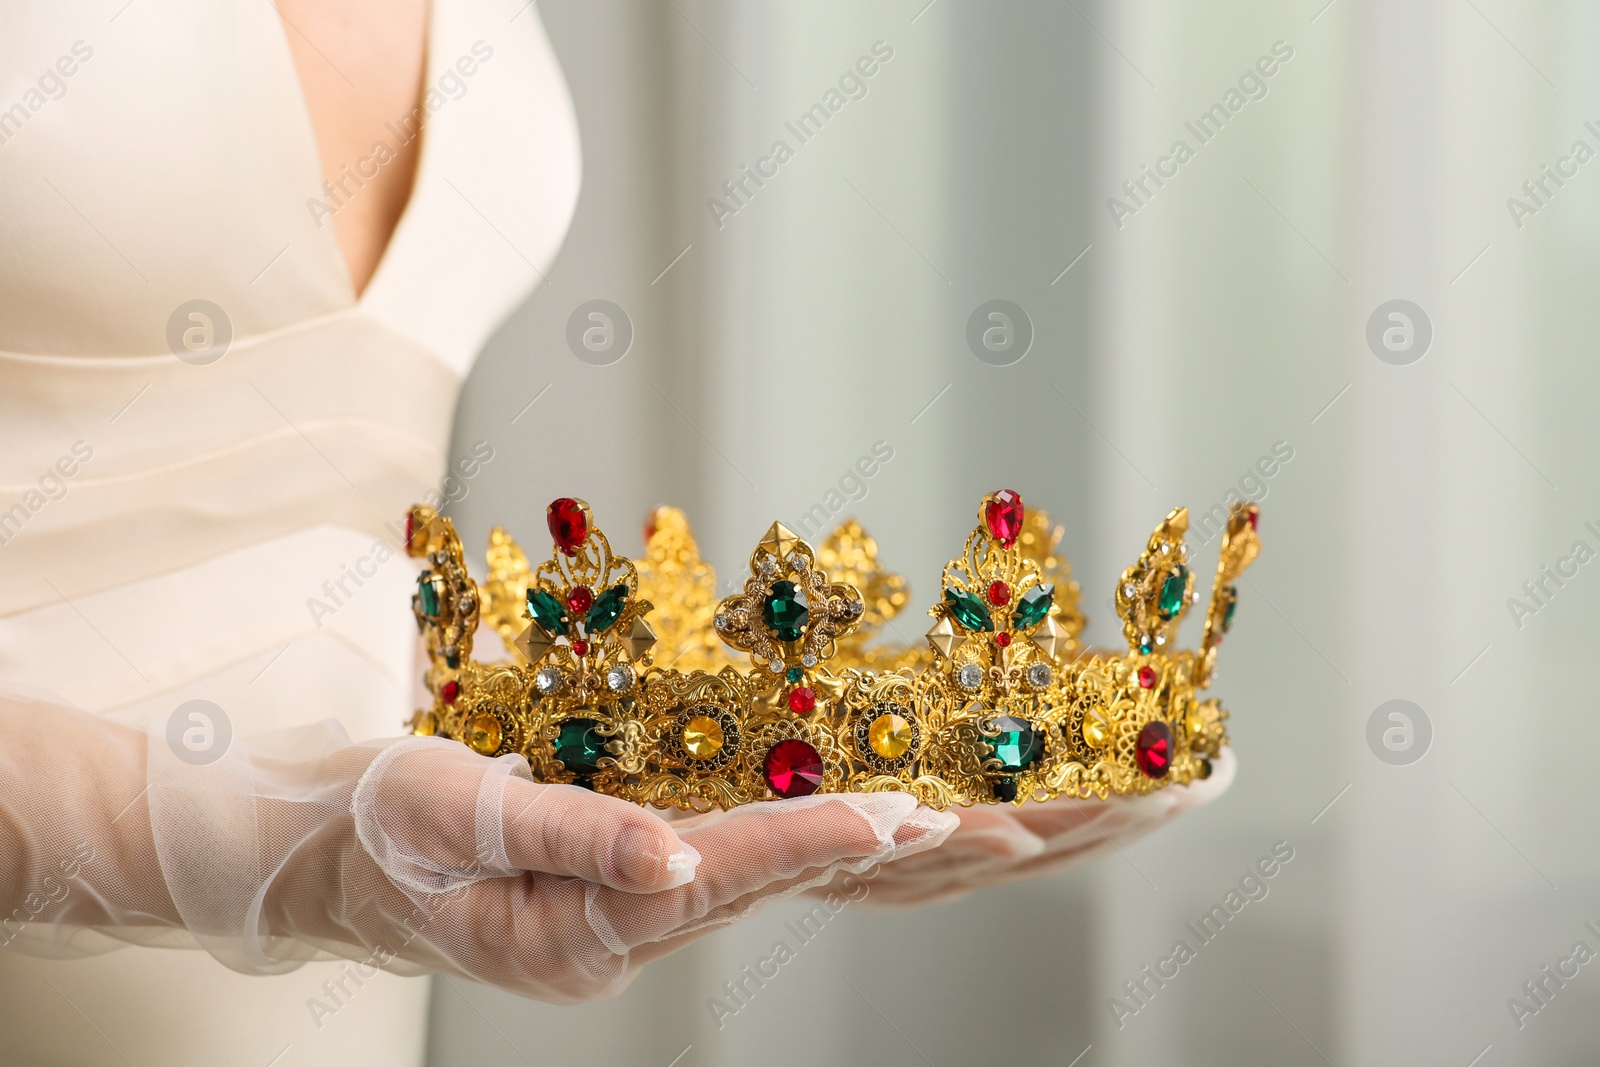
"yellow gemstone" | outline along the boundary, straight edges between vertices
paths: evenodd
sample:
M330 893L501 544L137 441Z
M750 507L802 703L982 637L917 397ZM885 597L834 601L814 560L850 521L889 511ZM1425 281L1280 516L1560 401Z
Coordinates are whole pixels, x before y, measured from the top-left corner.
M1092 714L1085 717L1082 728L1083 739L1089 747L1097 749L1105 747L1111 739L1111 732L1109 724L1099 715Z
M914 737L912 725L907 719L896 713L886 713L877 717L869 727L869 743L875 753L886 759L898 759L911 749Z
M432 711L419 711L414 715L411 726L412 734L420 736L434 736L437 731L437 719Z
M475 751L484 755L492 755L500 748L503 738L503 729L501 723L495 716L488 714L477 714L467 721L465 731L465 742Z
M691 757L697 759L707 759L713 757L723 747L725 740L723 729L715 718L707 715L697 715L690 718L683 728L682 739L684 747Z

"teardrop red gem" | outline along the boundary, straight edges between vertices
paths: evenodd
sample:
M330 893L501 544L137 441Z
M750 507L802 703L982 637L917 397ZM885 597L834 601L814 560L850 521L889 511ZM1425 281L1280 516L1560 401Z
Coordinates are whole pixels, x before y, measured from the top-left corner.
M985 503L984 514L985 523L991 536L1005 549L1014 545L1022 530L1024 514L1023 502L1019 493L1006 489L993 493Z
M582 504L571 498L558 498L547 507L547 524L553 539L562 552L569 556L575 556L588 535L588 516Z

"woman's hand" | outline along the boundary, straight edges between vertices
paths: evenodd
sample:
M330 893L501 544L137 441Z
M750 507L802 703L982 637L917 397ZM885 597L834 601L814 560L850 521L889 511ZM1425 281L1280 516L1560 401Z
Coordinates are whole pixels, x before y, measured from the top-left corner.
M1054 873L1132 843L1185 812L1217 798L1231 785L1236 766L1230 749L1215 761L1211 778L1185 786L1170 786L1145 796L1115 796L1106 801L1061 799L1020 805L979 805L959 810L960 825L940 846L886 863L871 882L872 890L865 903L883 906L907 906L951 899L988 886Z
M753 911L765 901L933 847L956 826L955 817L921 808L906 794L842 795L758 804L697 819L677 830L648 810L574 786L534 784L521 757L483 758L454 742L426 737L351 745L327 725L286 732L252 747L238 742L217 761L196 766L160 737L58 706L0 699L0 850L8 877L0 877L0 913L17 911L0 944L63 955L75 930L86 926L132 941L171 940L160 931L182 928L234 969L268 974L327 953L402 972L446 971L536 998L568 1003L617 993L644 963Z

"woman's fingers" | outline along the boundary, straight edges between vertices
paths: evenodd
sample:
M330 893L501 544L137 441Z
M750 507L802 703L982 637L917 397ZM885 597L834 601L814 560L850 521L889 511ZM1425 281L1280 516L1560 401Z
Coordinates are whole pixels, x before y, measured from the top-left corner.
M701 857L694 847L682 841L669 824L655 814L626 801L571 785L539 785L514 777L507 784L503 802L505 851L511 865L519 869L578 878L631 894L656 893L687 885L694 877Z
M957 816L921 807L909 793L839 794L748 805L698 823L681 831L681 838L702 856L694 881L677 889L645 896L626 896L604 888L590 889L586 915L597 936L617 955L666 937L732 921L750 913L764 901L826 880L842 867L859 870L931 848L943 841L958 824Z

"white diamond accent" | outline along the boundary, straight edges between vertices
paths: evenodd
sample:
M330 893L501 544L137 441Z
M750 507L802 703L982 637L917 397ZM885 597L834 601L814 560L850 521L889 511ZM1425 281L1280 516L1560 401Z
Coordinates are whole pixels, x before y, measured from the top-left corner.
M730 624L730 618L725 614L718 614L715 618L714 623L717 629L727 629Z
M969 662L958 669L956 678L959 685L968 690L978 689L982 683L984 674L983 667Z
M804 667L809 668L815 667L818 661L816 656L812 654L805 654L802 658L802 663Z
M775 674L781 673L784 669L784 662L780 659L773 659L768 662L768 670Z
M621 692L626 690L633 684L633 671L625 666L619 665L607 670L606 681L608 688L615 692Z
M1137 594L1137 587L1132 583L1126 583L1123 588L1125 598L1131 600L1135 598Z
M536 673L535 684L540 693L547 694L554 692L560 686L562 679L561 671L552 666L543 668Z
M1028 668L1028 681L1035 688L1047 688L1053 680L1053 671L1049 664L1042 663L1035 663Z

